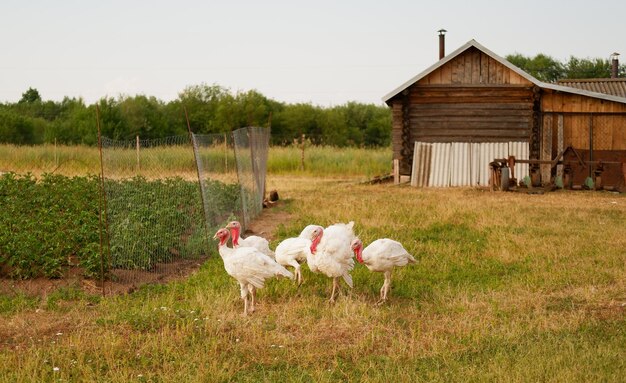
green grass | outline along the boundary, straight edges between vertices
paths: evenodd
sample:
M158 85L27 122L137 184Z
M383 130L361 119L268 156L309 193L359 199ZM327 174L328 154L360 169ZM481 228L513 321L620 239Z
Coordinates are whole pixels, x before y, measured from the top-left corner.
M131 294L95 299L68 289L53 296L55 304L22 295L1 296L0 308L0 382L64 381L141 382L247 382L270 381L301 382L537 382L621 382L626 368L626 270L624 263L626 208L626 196L600 192L560 192L533 196L468 189L420 189L403 186L357 184L356 180L269 174L267 186L278 190L292 219L280 222L273 245L297 233L307 223L327 224L355 220L357 233L366 244L379 237L397 238L415 256L419 263L394 271L390 302L382 307L374 306L383 277L358 264L353 272L354 289L348 292L342 283L342 293L334 306L326 303L330 290L330 279L304 269L305 284L298 289L288 280L272 280L258 293L258 312L243 318L238 286L225 272L220 258L211 258L192 276L170 284L144 286Z
M267 166L270 173L277 174L292 174L308 176L363 176L368 178L391 173L392 152L390 148L367 149L363 148L342 148L311 146L305 148L304 157L304 169L302 169L302 150L296 146L284 147L270 147ZM97 147L52 145L30 146L18 146L0 143L0 172L13 171L19 173L31 172L35 174L50 172L68 175L100 174L100 159ZM161 147L142 149L140 153L139 164L135 149L110 149L103 152L105 174L128 177L138 175L142 175L148 178L171 176L196 176L195 165L190 147L171 146L166 149ZM211 173L226 174L236 172L236 164L232 147L228 152L223 146L217 145L214 150L202 148L200 153L205 170Z

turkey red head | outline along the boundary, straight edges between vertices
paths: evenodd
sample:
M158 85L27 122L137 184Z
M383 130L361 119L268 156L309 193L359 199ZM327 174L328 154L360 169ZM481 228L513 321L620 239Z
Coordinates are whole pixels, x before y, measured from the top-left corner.
M214 239L219 239L219 242L220 240L219 246L221 246L225 245L228 240L230 236L230 232L226 229L224 228L220 228L216 233L213 238Z
M226 229L229 229L232 237L233 239L233 246L235 247L239 245L239 241L241 229L241 224L237 221L231 221L226 227Z
M363 263L362 255L363 245L362 241L358 238L355 238L351 243L351 248L355 255L357 260L359 263Z
M312 254L315 254L317 250L317 247L322 238L323 234L323 228L318 226L312 231L311 236L311 240L312 242L310 248Z

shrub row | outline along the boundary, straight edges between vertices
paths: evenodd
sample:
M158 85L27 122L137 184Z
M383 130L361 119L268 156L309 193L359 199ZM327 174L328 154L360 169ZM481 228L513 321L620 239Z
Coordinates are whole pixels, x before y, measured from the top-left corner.
M20 175L9 173L0 176L0 263L5 273L17 278L28 278L40 276L53 277L60 277L67 266L79 263L89 275L99 272L100 264L99 250L98 197L98 180L96 176L70 178L51 174L44 174L38 181L32 174Z
M99 180L97 176L73 177L45 174L39 180L30 174L22 175L8 173L0 176L0 274L22 279L43 276L51 278L61 277L69 266L80 266L87 276L100 276L102 263L106 274L111 268L142 269L150 270L157 263L171 261L174 257L191 258L207 253L207 232L197 183L177 178L150 181L143 178L116 181L108 180L106 186L111 258L101 262L100 251L99 198ZM239 204L238 186L209 181L204 187L211 200L205 212L211 220L217 217L224 221L232 216Z

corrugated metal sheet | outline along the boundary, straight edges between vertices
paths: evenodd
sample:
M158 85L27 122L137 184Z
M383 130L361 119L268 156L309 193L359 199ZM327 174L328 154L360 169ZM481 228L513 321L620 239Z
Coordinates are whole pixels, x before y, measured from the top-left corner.
M471 185L473 186L480 185L480 144L471 143L470 145L471 179Z
M513 155L518 159L529 159L529 144L525 142L477 143L431 143L415 142L412 168L411 185L421 187L425 186L434 187L465 186L489 186L491 171L489 165L494 159L503 159ZM528 164L515 164L515 176L519 181L528 174Z
M430 169L430 177L428 186L435 187L448 187L450 184L450 161L451 143L432 143L432 157Z
M470 148L470 143L464 142L456 142L451 144L451 153L450 186L471 186L471 171Z
M557 84L560 85L583 90L626 98L626 78L618 78L614 79L566 79L557 81Z

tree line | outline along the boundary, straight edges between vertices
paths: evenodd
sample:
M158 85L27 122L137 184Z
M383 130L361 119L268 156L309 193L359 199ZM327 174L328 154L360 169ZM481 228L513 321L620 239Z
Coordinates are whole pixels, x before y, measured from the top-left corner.
M17 103L0 104L0 142L27 145L47 143L95 145L97 141L96 104L100 111L100 124L102 135L117 140L133 139L137 136L146 139L188 134L186 110L191 130L199 134L218 134L249 126L271 126L272 144L289 144L304 137L313 143L340 146L386 146L390 144L391 114L386 106L351 102L338 106L325 108L305 103L287 104L270 99L255 90L234 93L219 85L200 84L186 87L174 101L164 102L152 96L141 95L102 98L95 104L88 105L80 98L65 97L61 102L43 101L37 89L29 88Z
M86 105L82 99L65 97L61 102L43 101L37 89L29 88L17 103L0 103L0 143L23 144L29 145L47 143L96 145L97 141L96 104L100 108L101 135L117 140L133 139L137 136L147 139L187 134L187 121L183 110L187 109L191 131L202 134L225 133L245 126L271 126L271 144L290 144L304 136L313 143L338 146L389 146L391 138L391 112L386 106L351 102L338 106L325 108L305 103L289 104L273 100L254 90L234 93L219 85L200 84L186 87L174 101L164 102L152 96L140 95L114 98L106 97L91 105ZM506 55L507 60L542 81L552 82L566 78L610 78L611 64L608 59L582 59L571 57L565 64L543 53L530 58L519 54ZM618 74L621 78L626 75L626 65L619 65Z
M540 53L533 57L525 56L518 53L505 56L506 60L518 67L539 80L547 82L555 82L562 79L611 78L611 60L599 58L578 58L571 56L567 62L561 62L548 55ZM626 76L626 65L622 64L618 66L618 77L622 77Z

